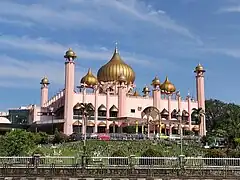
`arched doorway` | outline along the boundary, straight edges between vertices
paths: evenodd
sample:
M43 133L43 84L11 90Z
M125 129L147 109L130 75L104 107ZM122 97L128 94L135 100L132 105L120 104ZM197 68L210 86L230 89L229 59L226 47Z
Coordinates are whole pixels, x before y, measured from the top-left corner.
M80 120L75 121L72 125L73 125L73 132L76 133L80 133L78 134L82 133L82 122L81 124Z
M105 133L106 131L106 123L102 121L98 124L98 130L97 128L98 131L96 132L101 133Z
M158 127L160 133L161 132L161 115L159 110L156 107L150 106L146 108L142 111L141 115L142 119L146 119L146 123L145 123L147 127L146 129L144 124L144 129L148 130L147 131L148 137L150 137L150 133L155 133L157 128L157 125L159 128ZM158 125L160 125L159 127Z
M118 131L118 126L116 122L114 122L110 124L109 127L109 133L117 133Z

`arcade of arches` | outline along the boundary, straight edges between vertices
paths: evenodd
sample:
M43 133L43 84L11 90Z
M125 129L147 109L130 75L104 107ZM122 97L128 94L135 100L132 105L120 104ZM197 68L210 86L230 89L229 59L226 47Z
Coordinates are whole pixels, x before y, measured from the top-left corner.
M161 130L161 133L166 135L175 134L179 134L179 129L180 124L182 125L184 134L189 134L190 132L188 118L189 114L185 109L181 113L181 121L177 116L177 111L175 108L171 113L172 120L168 120L168 113L167 109L163 109L161 112L156 108L151 106L144 109L141 114L142 118L136 118L130 117L118 118L118 109L114 104L110 109L109 113L110 117L108 121L109 127L109 132L112 133L159 133ZM98 109L98 120L97 127L98 133L105 133L107 125L106 120L107 109L102 103ZM73 109L74 113L74 118L75 120L73 124L73 131L77 133L82 133L82 122L83 116ZM94 110L93 112L89 112L89 116L87 118L87 133L93 133L95 127L94 114ZM63 119L63 106L56 111L56 115L58 119ZM192 126L193 126L192 130L197 134L199 130L196 125L194 121L192 121Z

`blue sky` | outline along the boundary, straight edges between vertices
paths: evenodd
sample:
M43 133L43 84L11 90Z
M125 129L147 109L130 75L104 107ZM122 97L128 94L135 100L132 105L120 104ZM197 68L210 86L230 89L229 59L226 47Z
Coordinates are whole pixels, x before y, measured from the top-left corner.
M98 69L111 58L115 43L117 40L120 53L125 62L131 65L135 71L137 88L140 92L144 85L149 85L154 76L158 75L161 81L168 75L170 79L181 92L184 97L189 90L195 97L195 77L192 69L200 62L207 69L205 85L207 98L215 98L229 102L240 103L238 94L240 86L239 80L240 38L240 0L234 0L35 0L33 5L31 0L0 0L0 57L1 61L0 72L0 110L31 104L38 104L40 97L40 79L45 75L49 77L50 83L50 95L55 94L58 90L63 88L64 80L64 52L71 46L79 56L76 65L76 87L82 75L91 67L96 74Z

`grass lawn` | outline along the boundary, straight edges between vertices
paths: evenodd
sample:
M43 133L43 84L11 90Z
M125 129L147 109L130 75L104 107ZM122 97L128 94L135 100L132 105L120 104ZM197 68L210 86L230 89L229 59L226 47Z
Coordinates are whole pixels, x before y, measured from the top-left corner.
M145 141L104 141L92 140L88 140L86 144L87 154L88 156L101 157L105 157L110 156L116 151L120 150L124 152L125 156L135 155L136 156L141 156L141 154L149 148L159 151L164 156L180 156L180 143L174 143L166 141L156 142L147 140ZM57 145L53 148L49 145L45 145L38 148L38 150L46 156L51 156L55 155L62 156L79 156L83 155L83 141L75 142L61 144ZM200 156L204 154L204 149L200 148L197 144L193 143L188 143L183 146L184 155L189 156Z

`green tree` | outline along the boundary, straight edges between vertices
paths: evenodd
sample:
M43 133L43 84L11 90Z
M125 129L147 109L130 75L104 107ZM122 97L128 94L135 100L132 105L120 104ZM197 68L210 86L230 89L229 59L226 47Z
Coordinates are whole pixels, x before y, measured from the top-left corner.
M212 100L212 99L206 101L206 114L205 112L206 118L208 136L217 137L222 137L226 139L228 144L228 148L235 148L237 143L233 140L240 137L240 106L230 103L225 103L218 100Z
M201 119L205 114L204 110L201 108L197 108L199 109L194 108L192 113L191 116L193 123L194 121L196 125L199 125L201 123Z
M55 129L55 132L53 140L53 144L57 144L62 143L69 141L69 137L61 132L58 131L58 129Z
M48 142L48 137L47 133L43 132L41 132L37 133L33 134L33 135L35 139L35 143L38 144L47 144Z
M21 156L28 155L31 150L31 149L35 148L36 144L35 143L35 138L33 137L33 133L25 131L26 130L13 130L5 135L3 139L3 144L2 144L6 156Z
M209 99L211 100L206 100L205 105L205 114L207 130L209 132L217 126L219 125L217 124L223 120L225 115L226 115L227 104L221 101L217 100Z

